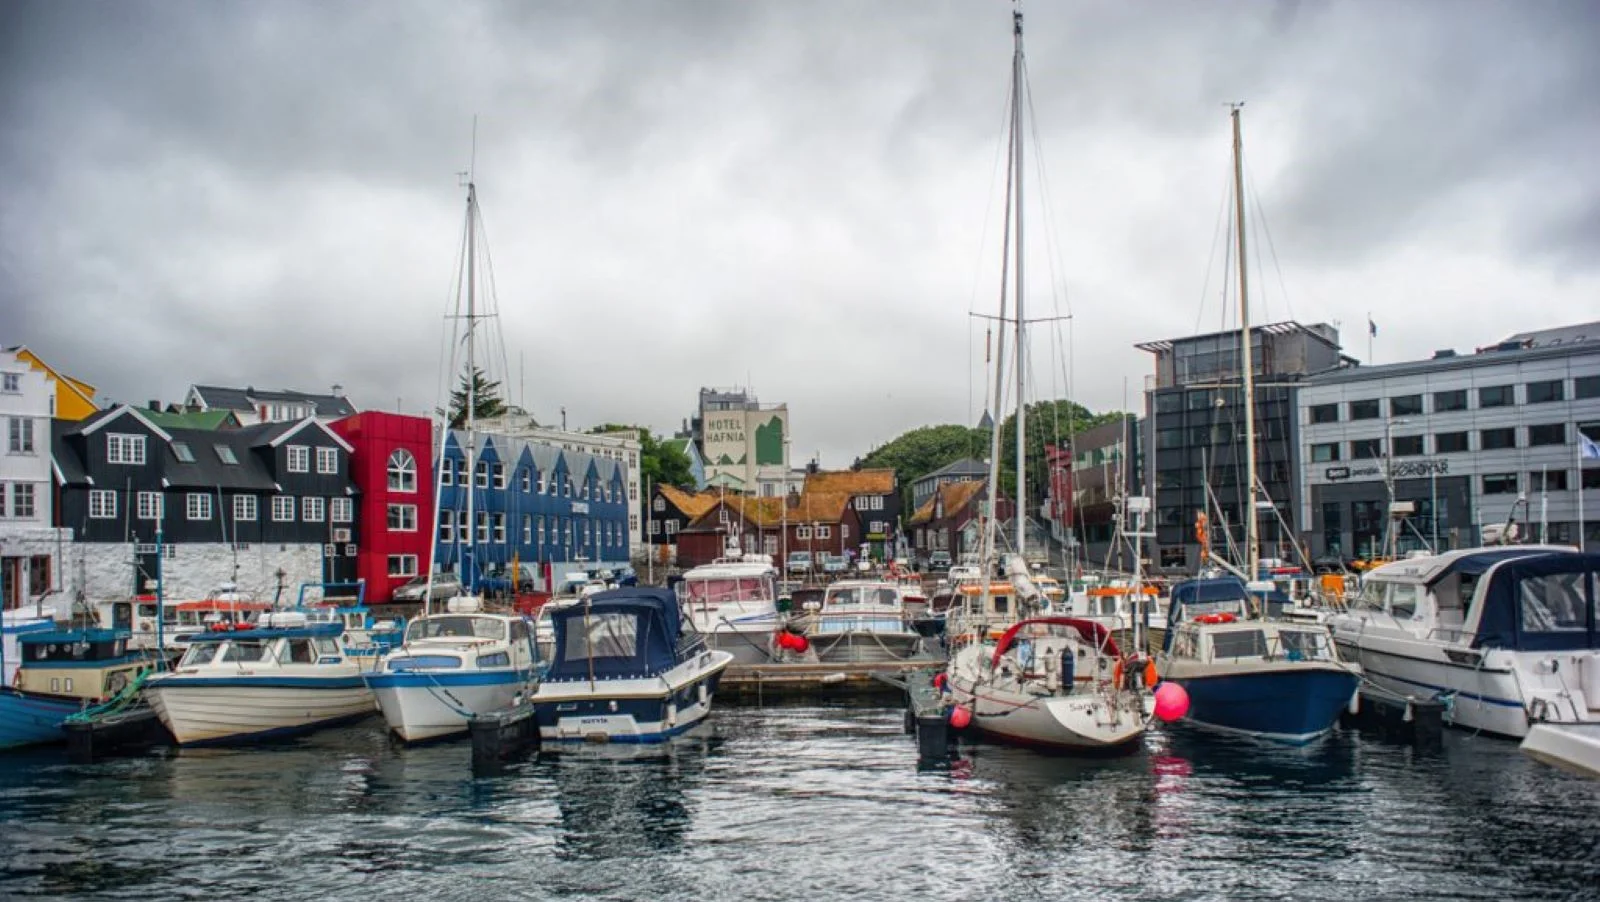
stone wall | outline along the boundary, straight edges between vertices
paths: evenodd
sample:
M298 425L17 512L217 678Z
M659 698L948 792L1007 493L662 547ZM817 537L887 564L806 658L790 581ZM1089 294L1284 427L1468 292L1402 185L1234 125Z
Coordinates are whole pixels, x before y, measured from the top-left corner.
M301 583L321 583L324 568L321 544L253 544L235 553L228 543L179 544L163 562L162 571L165 597L170 600L203 599L224 582L236 582L240 590L262 600L273 600L278 584L277 570L283 569L283 604L295 603ZM69 598L77 597L78 590L90 604L127 597L133 585L133 545L123 543L80 543L66 546L65 576Z

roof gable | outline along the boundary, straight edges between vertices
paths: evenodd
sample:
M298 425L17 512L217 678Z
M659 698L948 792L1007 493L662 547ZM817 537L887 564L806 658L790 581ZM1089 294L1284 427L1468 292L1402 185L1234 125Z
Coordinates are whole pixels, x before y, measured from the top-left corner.
M131 416L153 433L165 441L171 442L171 435L159 426L152 422L139 410L126 404L120 404L115 407L83 422L77 433L83 435L89 435L116 420L126 416Z
M289 438L308 428L316 429L333 440L337 444L347 453L353 452L353 447L335 432L313 417L308 417L291 425L274 438L266 443L275 448L281 445Z

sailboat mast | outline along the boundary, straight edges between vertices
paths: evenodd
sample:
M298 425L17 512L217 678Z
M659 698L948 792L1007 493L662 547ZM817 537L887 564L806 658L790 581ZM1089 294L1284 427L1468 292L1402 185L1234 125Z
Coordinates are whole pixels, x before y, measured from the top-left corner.
M465 451L467 490L467 523L470 538L468 544L471 566L463 568L463 584L467 593L472 594L476 586L477 552L476 538L477 534L474 503L476 483L475 424L476 388L475 347L475 263L476 212L475 183L468 182L467 235L467 311L466 315L467 385L465 397L466 447Z
M1013 106L1012 115L1015 193L1015 250L1014 287L1016 316L1015 329L1015 352L1017 408L1016 417L1016 455L1017 479L1014 517L1016 525L1015 547L1019 556L1025 555L1026 493L1026 398L1024 392L1025 365L1026 359L1024 293L1024 235L1023 188L1024 168L1023 96L1023 35L1021 10L1014 10Z
M1245 516L1246 534L1246 558L1248 579L1257 580L1260 555L1258 536L1257 493L1258 489L1255 424L1252 339L1248 309L1245 214L1245 203L1243 193L1241 103L1232 106L1233 147L1240 316L1241 320L1241 361L1244 409L1248 508Z

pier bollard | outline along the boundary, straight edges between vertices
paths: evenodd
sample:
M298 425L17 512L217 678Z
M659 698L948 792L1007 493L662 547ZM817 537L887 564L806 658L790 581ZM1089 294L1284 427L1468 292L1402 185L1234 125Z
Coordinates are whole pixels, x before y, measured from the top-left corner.
M533 704L525 704L507 710L472 717L469 721L469 732L472 742L472 767L475 775L486 776L501 773L506 763L539 748L540 738Z

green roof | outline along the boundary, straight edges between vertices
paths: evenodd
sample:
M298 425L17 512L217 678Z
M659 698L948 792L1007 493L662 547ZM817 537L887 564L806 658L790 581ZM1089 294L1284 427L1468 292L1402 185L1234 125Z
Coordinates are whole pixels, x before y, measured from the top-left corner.
M239 428L240 424L234 412L230 410L192 411L176 413L146 409L140 409L139 413L152 423L164 429L179 428L206 430L216 430L226 428Z

